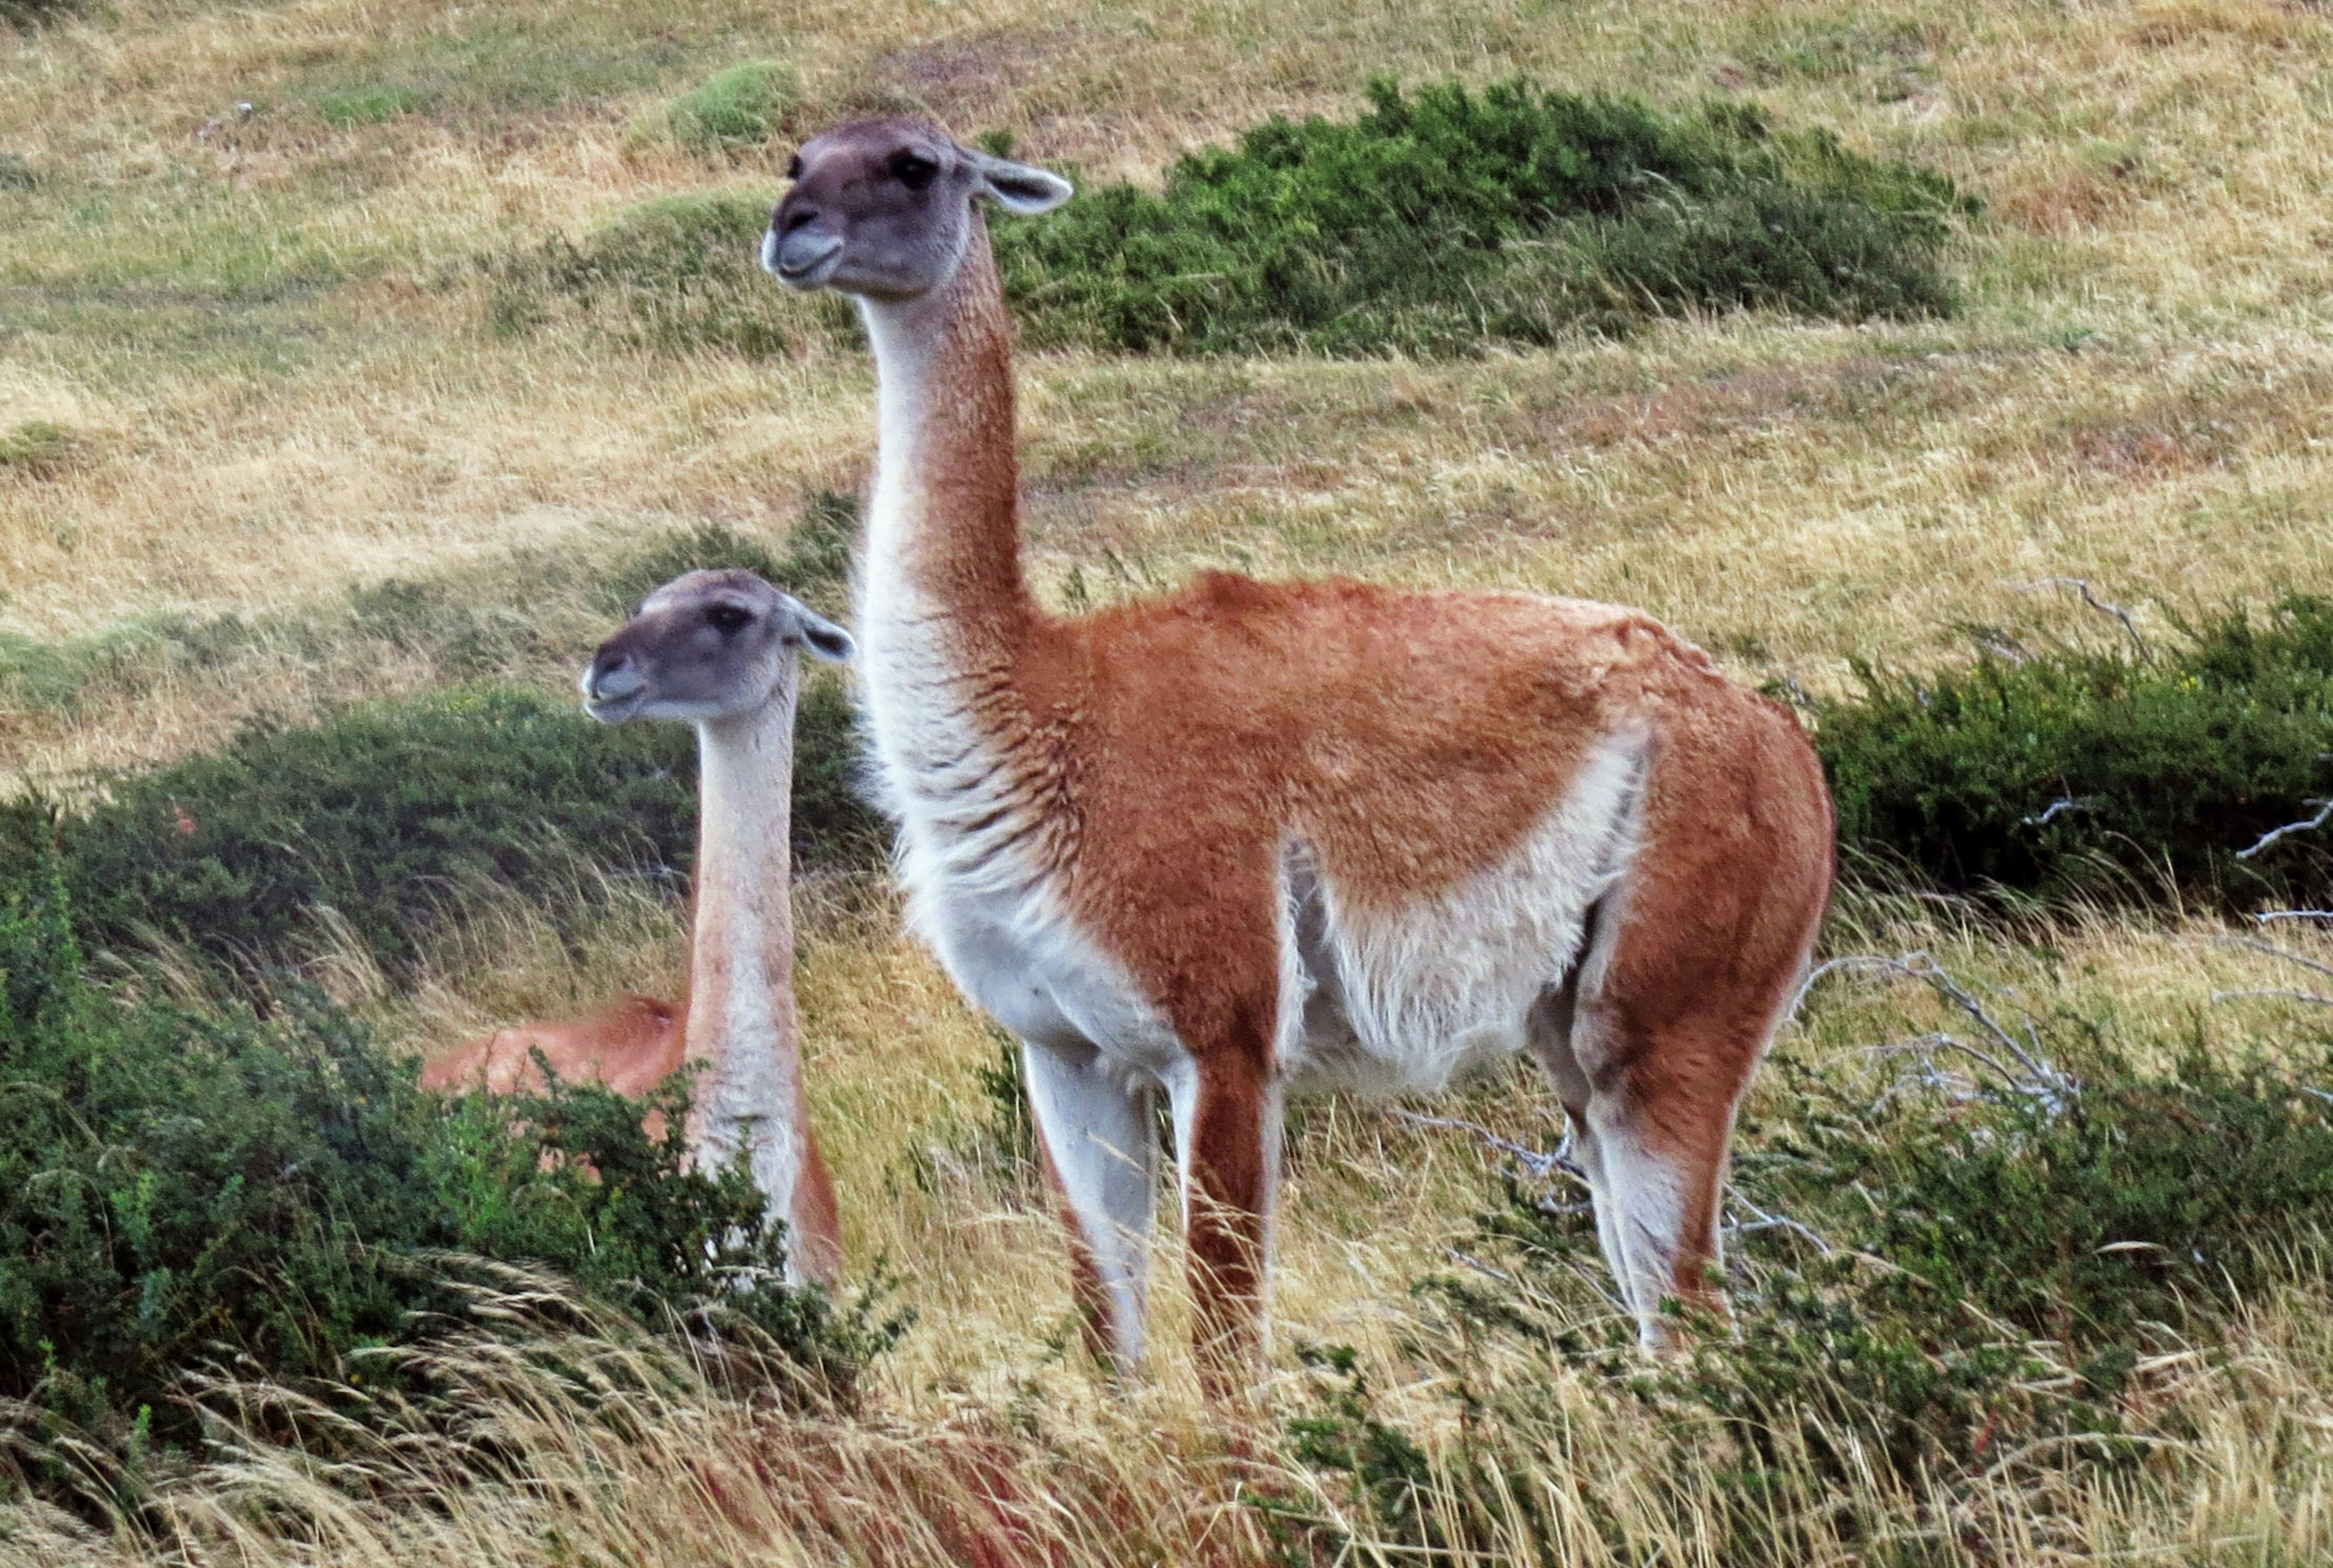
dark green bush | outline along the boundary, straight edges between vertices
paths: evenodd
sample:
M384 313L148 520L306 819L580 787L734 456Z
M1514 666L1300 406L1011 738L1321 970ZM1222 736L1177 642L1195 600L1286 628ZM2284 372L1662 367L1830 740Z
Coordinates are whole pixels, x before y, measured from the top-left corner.
M1353 124L1273 120L1247 132L1235 150L1193 153L1176 164L1160 196L1121 185L1094 188L1044 222L1002 226L996 241L1008 289L1037 341L1182 351L1467 352L1493 341L1540 344L1578 329L1618 330L1652 313L1758 307L1851 319L1945 312L1954 298L1942 265L1954 216L1971 206L1942 176L1850 153L1827 134L1779 132L1753 108L1720 106L1671 117L1631 100L1574 96L1517 79L1474 94L1455 84L1422 87L1408 98L1387 81L1370 85L1371 111Z
M132 988L105 989L86 980L58 878L0 899L0 1402L23 1401L7 1418L19 1454L66 1438L126 1459L143 1443L191 1443L197 1420L178 1396L182 1376L206 1364L297 1382L373 1375L350 1352L427 1336L460 1316L460 1271L446 1252L543 1265L648 1321L751 1324L792 1359L844 1391L856 1367L898 1332L869 1313L776 1283L783 1236L741 1168L708 1175L685 1171L685 1089L671 1084L658 1096L667 1130L650 1139L638 1105L596 1088L553 1085L541 1095L445 1102L417 1089L411 1063L390 1061L353 1022L311 999L264 1023L245 1011L191 1013ZM33 1481L70 1486L78 1465L45 1470L35 1458Z
M1990 890L2152 899L2168 893L2221 906L2323 898L2333 882L2333 831L2289 835L2251 859L2236 858L2271 829L2314 815L2310 803L2333 795L2333 601L2295 596L2258 618L2236 611L2190 630L2145 661L2118 653L2050 652L2017 663L1992 654L1968 671L1934 678L1895 677L1861 666L1861 697L1820 705L1817 735L1839 806L1841 841L1851 854L1932 887L1981 894Z
M2005 1456L2024 1451L2059 1469L2133 1466L2165 1431L2139 1432L2132 1413L2149 1409L2143 1360L2205 1339L2237 1304L2261 1294L2295 1251L2319 1244L2333 1213L2333 1103L2290 1069L2213 1061L2197 1043L2169 1043L2177 1064L2163 1073L2137 1070L2092 1027L2076 1019L2034 1035L2070 1073L1962 1076L1950 1048L1891 1083L1844 1064L1777 1061L1743 1127L1739 1183L1796 1226L1751 1226L1732 1245L1733 1328L1697 1330L1682 1359L1649 1364L1633 1352L1633 1325L1580 1312L1579 1279L1604 1277L1593 1227L1572 1189L1515 1181L1470 1250L1499 1270L1424 1282L1451 1332L1424 1338L1414 1352L1442 1363L1482 1438L1456 1457L1452 1507L1423 1508L1420 1445L1374 1409L1344 1356L1316 1357L1330 1375L1296 1429L1310 1457L1402 1538L1430 1551L1484 1550L1514 1498L1528 1511L1532 1490L1516 1480L1549 1432L1547 1414L1523 1400L1511 1364L1487 1394L1476 1357L1520 1353L1573 1367L1660 1412L1678 1477L1717 1485L1736 1529L1725 1562L1802 1562L1858 1541L1886 1561L1907 1522L1796 1505L1875 1497L1872 1476L1915 1503L1972 1485Z
M586 871L600 866L684 886L695 844L695 740L684 726L599 726L568 705L495 688L457 688L418 698L353 708L313 727L258 722L222 750L116 781L110 798L86 810L58 810L34 800L0 809L0 888L24 881L53 840L87 941L133 949L154 932L245 972L285 962L313 944L315 907L330 906L394 975L418 959L423 932L461 906L466 890L485 883L531 895L555 918L591 885ZM794 831L797 857L806 866L862 867L878 860L887 836L857 794L854 720L840 688L830 680L808 687L798 722Z

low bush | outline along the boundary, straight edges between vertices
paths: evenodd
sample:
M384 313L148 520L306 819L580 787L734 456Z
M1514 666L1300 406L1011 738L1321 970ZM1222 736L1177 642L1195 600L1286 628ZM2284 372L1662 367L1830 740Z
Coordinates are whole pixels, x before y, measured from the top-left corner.
M0 1476L15 1467L43 1490L70 1490L157 1444L190 1445L200 1432L180 1380L203 1366L343 1390L383 1372L363 1352L443 1332L463 1312L461 1255L544 1265L656 1326L688 1321L754 1332L838 1392L900 1326L780 1281L784 1239L742 1167L709 1174L686 1169L684 1086L659 1091L667 1131L651 1139L637 1105L595 1087L552 1085L542 1094L443 1102L416 1088L412 1064L390 1060L350 1019L311 999L266 1022L245 1011L188 1012L138 987L102 988L86 979L60 878L0 899Z
M1825 132L1781 132L1748 106L1715 106L1674 117L1631 100L1570 95L1517 80L1474 93L1455 84L1423 87L1408 97L1388 82L1370 85L1371 110L1354 123L1274 119L1245 133L1235 149L1195 153L1176 162L1157 196L1124 184L1092 188L1044 222L1002 225L996 240L1007 287L1037 341L1204 353L1274 351L1464 353L1491 342L1544 343L1582 328L1615 331L1657 313L1762 307L1847 319L1948 312L1954 299L1943 264L1954 217L1973 206L1940 175L1853 154Z
M1991 653L1970 670L1931 678L1895 676L1860 665L1861 694L1819 705L1817 735L1839 806L1841 844L1867 867L1951 891L2149 899L2175 897L2223 907L2322 898L2333 885L2333 830L2290 834L2248 858L2239 858L2272 829L2309 818L2333 792L2333 601L2294 596L2261 615L2235 611L2186 630L2148 656L2059 649L2020 659Z
M556 235L534 247L484 259L478 264L489 280L490 318L500 331L528 331L571 318L637 348L670 353L714 348L756 357L778 357L810 333L830 331L850 318L848 305L837 298L805 299L789 294L759 268L759 245L771 212L766 198L717 191L659 198L629 209L579 244Z
M1890 1080L1840 1056L1819 1070L1787 1056L1773 1063L1745 1121L1736 1181L1760 1205L1731 1243L1733 1328L1689 1324L1685 1355L1651 1364L1633 1350L1634 1325L1599 1310L1579 1282L1608 1277L1579 1191L1517 1180L1466 1254L1485 1266L1420 1285L1439 1323L1411 1348L1442 1371L1476 1439L1435 1467L1423 1432L1379 1409L1343 1352L1313 1352L1323 1377L1295 1429L1311 1459L1396 1538L1457 1560L1519 1530L1554 1532L1531 1467L1564 1448L1560 1415L1524 1368L1561 1366L1653 1412L1670 1465L1647 1481L1674 1494L1680 1514L1714 1513L1733 1530L1718 1555L1728 1563L1926 1562L1921 1543L1954 1534L1980 1559L1996 1521L1963 1507L2005 1463L2058 1473L2136 1468L2148 1453L2189 1436L2160 1389L2163 1374L2313 1246L2333 1212L2333 1102L2308 1084L2333 1068L2331 1050L2309 1073L2212 1060L2196 1042L2146 1042L2176 1063L2165 1072L2140 1070L2092 1024L2071 1019L2027 1037L2050 1053L2038 1074L1985 1040L2013 1077L1979 1067L1954 1046L1877 1059L1909 1070Z
M674 100L667 112L667 122L676 139L694 150L709 152L747 149L763 144L779 133L801 99L801 82L793 68L780 63L758 62L739 64L715 73L696 88Z
M466 890L486 883L533 896L548 910L573 909L600 868L685 887L696 842L695 739L684 726L600 726L571 707L505 688L475 686L350 709L314 726L256 722L224 749L114 782L110 798L86 809L61 809L34 798L0 808L0 887L22 883L53 843L88 942L134 950L157 933L247 976L295 960L317 942L316 910L324 906L395 976L410 971L427 929L463 907ZM856 868L879 862L887 834L858 794L854 719L840 685L829 680L808 686L799 717L793 836L803 866Z

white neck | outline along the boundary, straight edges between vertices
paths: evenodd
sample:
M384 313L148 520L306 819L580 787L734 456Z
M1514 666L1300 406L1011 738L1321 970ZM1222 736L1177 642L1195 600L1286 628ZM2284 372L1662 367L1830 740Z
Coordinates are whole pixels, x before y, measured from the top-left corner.
M792 988L792 923L790 898L790 800L795 695L791 681L771 701L747 714L699 722L700 816L686 1045L689 1060L701 1064L696 1083L690 1144L708 1164L725 1164L747 1149L754 1178L780 1217L792 1217L796 1178L803 1159L802 1081Z
M947 394L935 374L934 350L939 332L933 303L929 298L893 304L861 298L859 303L878 370L878 457L865 556L860 622L878 645L887 633L919 619L912 558L923 531L920 524L932 499L921 481L934 442L930 409Z

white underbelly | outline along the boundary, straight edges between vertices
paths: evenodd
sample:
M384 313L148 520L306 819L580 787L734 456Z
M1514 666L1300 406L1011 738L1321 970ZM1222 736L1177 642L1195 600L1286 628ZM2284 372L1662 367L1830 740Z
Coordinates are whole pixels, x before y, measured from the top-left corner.
M1562 797L1509 855L1439 893L1392 909L1355 908L1313 864L1300 843L1283 854L1282 1071L1291 1090L1342 1089L1378 1093L1434 1092L1505 1060L1530 1044L1533 1009L1582 959L1589 915L1623 873L1634 848L1646 755L1642 737L1624 735L1591 754Z

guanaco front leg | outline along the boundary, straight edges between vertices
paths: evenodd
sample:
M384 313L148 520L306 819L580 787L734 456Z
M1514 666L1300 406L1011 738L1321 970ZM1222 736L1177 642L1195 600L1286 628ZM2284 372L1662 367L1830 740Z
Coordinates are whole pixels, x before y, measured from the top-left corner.
M1128 1378L1139 1372L1144 1351L1147 1265L1155 1185L1156 1139L1149 1092L1132 1087L1090 1048L1081 1056L1023 1043L1024 1074L1042 1153L1071 1233L1074 1288L1090 1347L1099 1362Z

